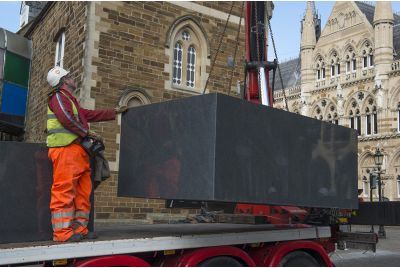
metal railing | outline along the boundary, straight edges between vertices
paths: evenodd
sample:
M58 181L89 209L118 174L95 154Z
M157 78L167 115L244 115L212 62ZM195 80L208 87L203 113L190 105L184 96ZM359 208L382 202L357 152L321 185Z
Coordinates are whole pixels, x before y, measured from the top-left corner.
M295 86L288 89L285 89L285 91L287 94L287 96L290 96L301 93L301 89L300 85L296 86ZM274 92L274 98L276 99L283 98L283 93L281 89Z

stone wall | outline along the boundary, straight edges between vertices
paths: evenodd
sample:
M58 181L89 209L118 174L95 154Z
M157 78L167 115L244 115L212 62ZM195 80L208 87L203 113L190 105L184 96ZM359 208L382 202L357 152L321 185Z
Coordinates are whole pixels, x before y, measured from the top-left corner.
M93 59L93 65L97 68L96 79L96 86L91 88L91 96L95 101L96 108L105 107L116 104L125 91L131 89L138 89L145 93L151 103L198 94L179 90L166 90L164 84L170 82L170 74L168 69L172 48L166 47L169 30L177 18L190 15L201 25L205 31L210 45L210 58L202 59L211 62L215 54L225 22L225 20L215 18L166 2L133 2L125 3L115 2L111 3L101 2L96 4L95 11L97 20L96 27L96 34L99 38L96 55ZM181 214L194 213L194 210L165 209L164 201L135 198L122 198L116 197L117 188L118 148L119 127L113 122L107 122L96 125L92 128L103 135L106 141L107 150L106 157L115 164L115 171L112 178L99 187L96 193L96 218L101 219L133 219L154 221L159 218L170 219L177 219L173 214ZM238 23L229 23L222 47L208 86L209 91L222 91L227 92L230 75L230 70L226 66L228 57L234 54L234 45ZM243 57L244 43L244 28L242 28L240 44L237 56L238 67L234 74L233 85L236 86L236 80L243 80L241 61ZM226 4L214 5L226 12ZM235 6L240 7L240 3L236 2ZM163 212L166 217L159 217ZM207 73L211 70L208 65Z

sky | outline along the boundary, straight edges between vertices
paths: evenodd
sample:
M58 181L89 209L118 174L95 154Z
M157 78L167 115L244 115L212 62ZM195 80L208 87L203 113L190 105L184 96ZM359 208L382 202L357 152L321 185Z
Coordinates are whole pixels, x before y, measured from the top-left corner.
M275 7L271 24L277 49L277 51L279 62L283 62L292 58L298 57L300 44L300 22L306 10L306 1L274 1ZM12 32L18 31L19 27L19 21L20 1L4 1L0 0L0 27L8 30ZM329 16L335 1L316 1L315 4L317 11L320 15L323 28ZM392 4L393 12L400 11L400 1L393 1ZM269 55L273 55L272 45L270 45ZM270 60L275 57L270 58Z
M301 25L301 21L305 13L307 5L307 1L274 1L274 6L273 15L270 23L271 23L272 32L274 37L279 62L283 62L292 58L297 58L299 54L301 35L300 36ZM321 25L325 25L326 22L334 5L335 1L316 1L315 6L321 17ZM270 40L270 43L268 56L270 60L275 59Z
M18 31L19 27L19 17L21 1L0 1L0 28L3 28L12 32L14 32Z

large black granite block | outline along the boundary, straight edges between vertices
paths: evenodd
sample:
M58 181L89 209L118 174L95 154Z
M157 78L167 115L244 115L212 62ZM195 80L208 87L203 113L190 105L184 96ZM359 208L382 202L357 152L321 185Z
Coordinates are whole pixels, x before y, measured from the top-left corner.
M132 108L122 118L122 124L118 192L118 196L172 199L195 200L322 207L357 208L357 135L354 130L276 109L254 104L235 98L219 94L209 94Z
M41 144L36 144L17 142L0 142L0 190L1 194L0 211L1 218L0 225L0 243L23 242L42 240L50 240L52 236L50 213L49 205L52 180L52 172L51 163L48 159L46 146Z

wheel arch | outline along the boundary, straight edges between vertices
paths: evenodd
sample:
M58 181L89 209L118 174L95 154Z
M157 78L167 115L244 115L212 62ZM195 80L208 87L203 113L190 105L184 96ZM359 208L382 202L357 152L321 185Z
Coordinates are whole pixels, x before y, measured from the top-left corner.
M323 266L333 267L333 265L324 249L321 245L316 242L312 241L305 241L301 240L299 241L292 241L281 243L276 244L268 247L260 248L254 250L251 255L257 258L256 262L258 266L271 266L276 267L280 265L280 263L284 256L295 251L304 251L310 255Z
M221 247L216 247L200 248L184 252L182 256L178 258L176 256L174 257L168 258L163 262L163 266L191 267L194 267L205 261L215 257L220 257L224 256L233 258L238 261L245 266L249 266L252 267L256 266L254 262L247 253L240 249L236 247L230 246L219 246Z
M140 258L134 256L122 255L116 255L112 256L104 256L94 257L77 261L74 265L76 267L109 267L113 266L140 267L150 267L150 264Z

